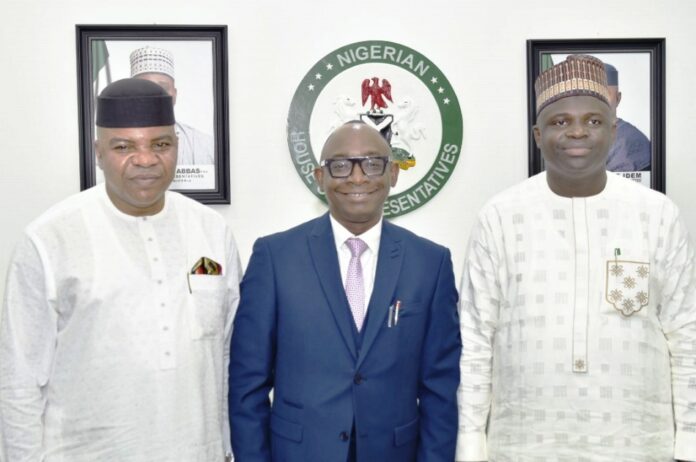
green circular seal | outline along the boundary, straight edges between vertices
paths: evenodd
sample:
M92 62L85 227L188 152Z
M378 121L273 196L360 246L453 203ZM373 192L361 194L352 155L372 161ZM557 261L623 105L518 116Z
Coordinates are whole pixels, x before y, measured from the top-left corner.
M380 41L365 41L346 45L326 55L313 66L300 83L293 97L288 116L287 139L292 160L300 177L310 191L321 200L327 201L314 180L313 172L318 166L318 152L331 131L349 120L360 119L378 129L389 140L395 160L402 170L396 186L384 204L384 217L393 217L403 215L422 206L435 196L451 176L459 157L462 139L462 116L457 96L444 74L427 58L415 50L394 42Z

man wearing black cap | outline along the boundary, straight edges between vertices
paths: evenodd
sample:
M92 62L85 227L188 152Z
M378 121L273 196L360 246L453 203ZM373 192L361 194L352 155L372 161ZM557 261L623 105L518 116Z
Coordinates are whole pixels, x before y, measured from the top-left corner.
M97 99L97 162L104 172L105 183L64 200L30 224L16 250L9 269L0 330L0 434L6 453L1 461L221 461L229 451L229 435L225 396L227 357L232 315L238 301L239 261L232 234L222 218L209 209L181 195L166 190L172 180L176 164L177 146L171 97L155 83L138 79L123 79L108 86Z
M607 170L614 172L629 172L649 170L651 165L651 148L650 141L638 128L626 121L617 117L616 122L616 138L608 154ZM607 76L607 81L609 93L608 97L609 103L615 113L623 95L619 90L619 78L617 69L612 64L604 63Z
M674 459L696 461L696 269L694 250L675 205L664 195L606 171L606 159L615 134L614 112L609 103L605 71L602 62L590 56L572 56L541 74L535 83L537 115L534 137L543 155L547 170L495 196L479 213L464 268L460 297L460 317L463 344L459 398L460 414L456 461L670 461Z

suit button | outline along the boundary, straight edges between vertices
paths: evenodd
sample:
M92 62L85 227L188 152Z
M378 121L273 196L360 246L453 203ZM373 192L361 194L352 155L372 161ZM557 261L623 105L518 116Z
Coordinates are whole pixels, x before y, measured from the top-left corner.
M339 435L340 440L343 441L348 441L350 437L348 433L346 432L341 432Z
M356 385L360 385L362 383L363 379L363 378L360 373L356 373L354 377L354 382Z

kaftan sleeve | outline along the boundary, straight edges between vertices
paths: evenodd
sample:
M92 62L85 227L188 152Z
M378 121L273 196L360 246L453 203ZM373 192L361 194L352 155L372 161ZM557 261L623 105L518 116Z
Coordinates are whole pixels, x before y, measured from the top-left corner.
M669 203L662 218L656 261L657 265L659 316L668 345L671 359L673 402L675 425L675 460L696 461L696 267L694 246L675 207Z
M235 240L230 230L228 230L227 237L228 249L227 253L228 257L226 264L226 282L227 286L226 309L225 339L224 352L224 380L223 384L224 400L222 404L223 408L223 434L225 439L224 443L225 453L231 456L232 452L231 446L228 398L229 384L229 374L228 376L230 353L230 345L232 333L233 321L238 306L240 294L239 290L242 273L241 263Z
M486 428L491 401L493 341L501 298L500 281L498 276L499 266L493 231L483 217L473 230L464 266L460 291L460 325L463 348L460 361L461 379L458 391L459 425L456 453L456 461L483 461L488 459L486 436Z
M55 309L55 297L51 295L50 272L35 243L26 234L17 248L10 264L6 284L5 297L0 319L0 439L5 452L3 460L17 462L41 460L43 433L42 419L45 406L45 397L41 391L48 382L57 338L57 315Z

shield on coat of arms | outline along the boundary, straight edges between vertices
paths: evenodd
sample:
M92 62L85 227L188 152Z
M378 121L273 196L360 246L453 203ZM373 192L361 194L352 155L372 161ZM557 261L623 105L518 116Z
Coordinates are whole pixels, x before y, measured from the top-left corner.
M608 260L606 266L606 283L605 296L607 301L618 311L624 316L630 316L649 304L649 282L650 264L646 262L640 262L620 260Z

